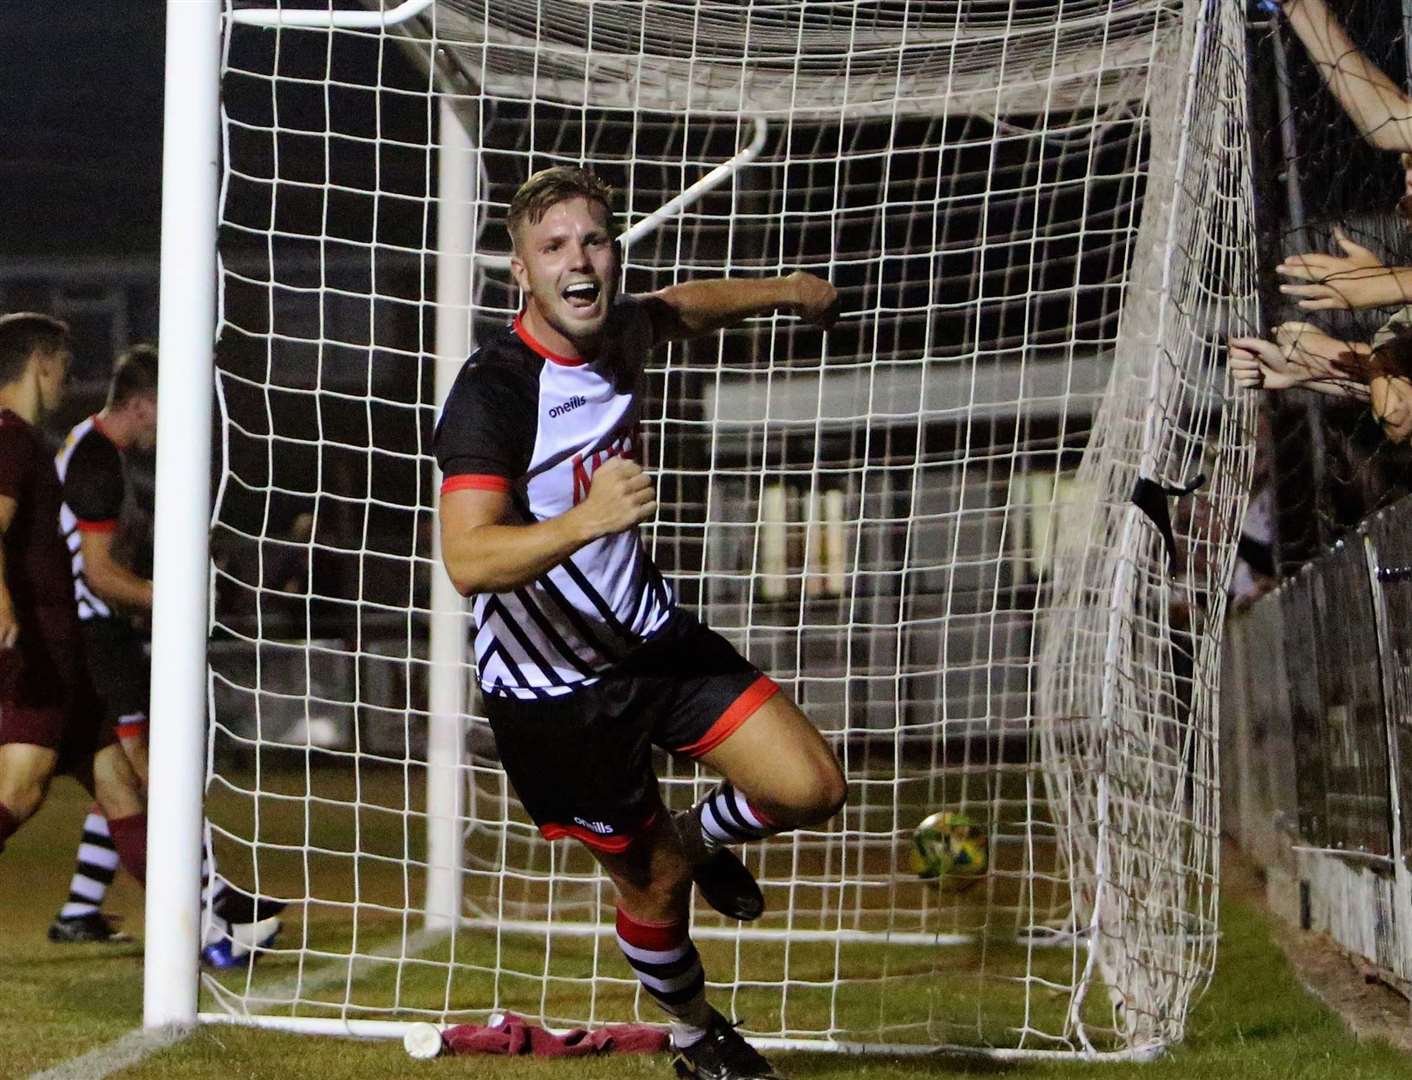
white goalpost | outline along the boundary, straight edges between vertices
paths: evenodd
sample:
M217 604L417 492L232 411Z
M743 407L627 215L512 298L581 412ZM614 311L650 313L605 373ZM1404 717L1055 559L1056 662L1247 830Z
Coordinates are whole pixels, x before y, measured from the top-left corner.
M153 775L146 1022L208 1020L377 1037L515 1011L554 1028L659 1018L613 945L611 890L583 849L539 837L499 769L474 686L468 613L439 566L431 435L439 404L477 339L517 310L503 220L510 195L532 170L563 163L589 166L620 190L626 289L645 292L693 277L815 271L840 288L843 317L827 336L781 314L652 356L641 440L662 507L644 537L679 598L791 692L840 754L850 801L837 820L744 849L768 902L758 924L733 924L698 903L693 920L713 1000L762 1047L1146 1058L1175 1042L1214 965L1218 878L1214 722L1221 618L1250 469L1248 404L1226 385L1221 338L1256 325L1242 3L1237 0L954 0L938 4L467 0L227 2L169 5L162 351L200 359L163 368L163 423L207 429L215 400L216 503L204 500L207 461L166 426L159 444ZM197 975L196 844L204 818L224 876L250 894L288 903L283 934L245 970ZM986 873L926 882L907 863L913 828L937 810L964 816L987 840ZM687 806L711 779L666 756L658 762L669 807ZM163 717L209 714L202 734ZM220 305L190 302L209 279Z

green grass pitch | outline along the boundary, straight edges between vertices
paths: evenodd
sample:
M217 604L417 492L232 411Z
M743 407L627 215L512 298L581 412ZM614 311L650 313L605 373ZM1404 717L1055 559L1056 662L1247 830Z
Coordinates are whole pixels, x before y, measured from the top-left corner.
M825 1054L779 1054L777 1064L794 1077L908 1077L922 1075L1005 1075L1043 1077L1324 1078L1351 1080L1412 1075L1412 1063L1387 1046L1358 1044L1337 1019L1301 989L1270 939L1263 916L1241 902L1225 903L1218 977L1192 1014L1187 1043L1155 1064L1008 1063L950 1058L854 1059ZM0 969L5 975L5 1006L0 1011L0 1078L23 1077L120 1038L141 1021L141 947L55 946L44 940L44 929L63 896L86 800L76 785L60 780L47 807L0 855ZM308 1037L222 1026L203 1026L195 1035L117 1074L127 1080L149 1077L266 1077L323 1079L404 1076L612 1077L618 1080L671 1075L665 1058L635 1058L569 1062L475 1059L413 1063L397 1044ZM461 1008L489 1002L527 1009L543 999L550 1013L579 1014L588 1002L588 982L575 982L592 969L592 940L555 948L551 979L497 979L488 971L495 949L487 932L461 933L456 958L466 965L449 987L442 968L396 971L391 965L359 964L353 1001L381 1007L393 1000L408 1008L436 1008L447 998ZM893 972L914 964L918 975L888 996L901 1015L926 997L925 1008L957 1016L953 1041L963 1041L966 1013L977 1008L967 997L966 949L947 950L958 973L937 988L932 957L898 955L887 960ZM600 956L600 970L625 980L598 991L591 1008L607 1022L622 1019L632 1010L632 988L614 953ZM734 1008L743 1017L768 1012L775 1023L782 1005L774 988L737 988ZM804 1026L827 1009L828 986L793 994L782 1008ZM141 892L121 877L108 906L141 935ZM335 953L346 949L346 934L335 919L309 916L309 942ZM289 990L296 969L293 958L275 957L258 973L259 985ZM779 970L782 945L754 949L746 972ZM517 965L531 971L534 940L504 938L499 947L517 952ZM724 941L703 948L708 968L726 965ZM790 970L796 976L809 970L814 958L796 948ZM817 959L820 976L833 970L831 947ZM395 929L396 917L380 914L367 925ZM856 966L879 963L879 957L859 955ZM333 964L333 976L340 985L347 970ZM611 941L600 940L597 949L612 951Z

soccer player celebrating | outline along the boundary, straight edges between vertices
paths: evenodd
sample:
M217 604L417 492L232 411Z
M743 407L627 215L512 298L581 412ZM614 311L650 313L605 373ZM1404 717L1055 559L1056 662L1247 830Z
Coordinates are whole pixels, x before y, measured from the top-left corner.
M147 780L147 713L148 665L142 643L126 612L151 612L152 585L114 557L113 543L128 486L122 453L131 447L150 450L155 443L157 404L157 353L149 346L138 346L117 360L105 407L70 430L56 460L63 496L59 523L69 552L72 581L88 665L95 684L103 686L107 717L144 788ZM123 941L129 936L117 933L100 909L119 862L105 816L94 806L85 822L69 898L48 930L50 940L58 942Z
M678 1073L710 1080L775 1076L771 1067L705 999L703 966L688 933L692 880L713 907L738 919L756 919L764 909L758 885L726 846L826 820L843 806L846 783L834 754L797 707L727 642L680 608L640 541L638 526L657 511L651 482L636 459L645 359L662 342L705 335L754 315L785 309L827 329L836 314L837 295L830 283L804 272L770 279L715 279L683 283L646 296L616 296L620 265L609 187L581 169L554 168L533 175L515 194L507 217L514 250L510 267L526 303L514 322L486 340L461 370L438 423L435 451L444 476L440 514L444 564L458 590L475 598L477 674L503 767L545 838L572 837L588 847L618 889L618 943L643 987L671 1017ZM726 778L701 804L670 819L664 812L649 755L654 744L701 762Z
M128 613L150 613L152 605L152 582L133 571L114 555L114 539L128 491L124 454L130 449L151 450L155 445L157 426L158 352L152 345L137 345L115 362L105 408L72 428L55 460L64 498L59 521L69 551L72 582L89 670L95 683L103 687L108 720L144 787L147 775L147 731L150 674L145 647ZM100 907L119 863L107 820L96 806L86 818L68 899L49 928L49 940L61 942L126 940L103 915ZM279 930L278 906L262 902L257 913L252 900L211 875L203 858L203 890L212 906L217 938L203 950L203 960L215 967L235 966L250 957L249 944L268 945Z
M145 879L145 815L140 783L104 714L86 666L69 570L69 556L59 531L61 489L51 456L35 426L42 414L55 408L63 397L71 355L67 325L46 316L21 312L0 318L0 530L3 534L0 574L0 851L10 835L39 808L54 773L71 773L91 791L106 816L119 859L140 883Z

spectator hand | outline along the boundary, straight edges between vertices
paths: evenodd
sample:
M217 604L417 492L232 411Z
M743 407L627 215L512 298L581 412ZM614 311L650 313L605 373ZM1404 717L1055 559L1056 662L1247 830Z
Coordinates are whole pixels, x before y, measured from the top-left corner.
M1273 335L1276 343L1290 362L1303 367L1309 372L1308 379L1343 379L1347 377L1351 348L1347 342L1333 337L1311 323L1291 320L1275 328Z
M1299 298L1298 306L1305 311L1348 310L1385 305L1389 288L1396 288L1391 270L1369 249L1354 242L1340 228L1336 228L1333 236L1344 254L1333 255L1316 252L1301 254L1288 254L1275 271L1302 284L1283 284L1280 289L1283 294Z
M1295 355L1296 350L1261 338L1241 337L1229 340L1228 366L1238 388L1251 390L1260 389L1275 391L1296 387L1320 377L1306 362Z

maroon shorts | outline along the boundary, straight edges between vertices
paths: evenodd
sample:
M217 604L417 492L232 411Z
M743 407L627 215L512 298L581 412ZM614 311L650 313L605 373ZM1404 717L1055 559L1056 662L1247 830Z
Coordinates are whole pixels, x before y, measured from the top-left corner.
M117 737L88 671L82 640L70 615L40 612L19 615L20 637L17 647L0 651L0 744L18 743L36 745L59 752L58 772L71 772L86 765L98 751L114 742Z

